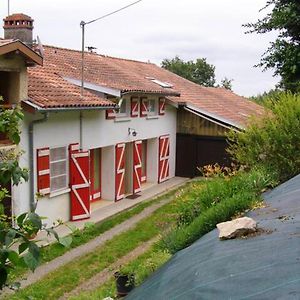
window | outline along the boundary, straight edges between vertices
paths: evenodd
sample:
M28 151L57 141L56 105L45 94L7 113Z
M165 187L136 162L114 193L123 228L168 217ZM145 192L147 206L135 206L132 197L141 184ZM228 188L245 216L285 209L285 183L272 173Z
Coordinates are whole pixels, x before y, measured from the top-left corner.
M128 112L127 101L124 99L123 99L120 104L120 106L119 110L116 115L118 117L126 117L128 116Z
M68 159L67 152L67 147L58 147L56 148L51 148L50 151L50 192L56 192L68 188L68 174L67 157Z
M157 101L154 99L150 99L148 102L148 115L152 116L157 114Z

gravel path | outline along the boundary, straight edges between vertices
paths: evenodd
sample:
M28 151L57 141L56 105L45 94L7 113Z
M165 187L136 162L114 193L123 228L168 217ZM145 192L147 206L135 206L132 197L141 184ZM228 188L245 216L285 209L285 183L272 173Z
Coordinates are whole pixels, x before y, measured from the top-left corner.
M140 213L134 216L120 224L105 232L96 238L85 244L70 250L63 255L51 261L40 266L36 269L34 273L27 273L27 278L20 281L22 289L40 280L45 276L51 272L81 256L83 256L91 252L96 248L102 245L107 241L111 239L115 236L120 234L132 228L140 221L145 218L149 216L156 210L172 200L172 198L168 199L165 199L146 208ZM11 292L9 289L5 292Z
M59 298L59 300L65 300L69 299L69 297L78 295L82 292L85 292L94 290L103 284L111 278L121 265L124 265L147 251L155 242L159 240L159 236L156 237L146 242L139 246L129 253L121 258L111 265L88 280L84 282L78 286L70 292Z

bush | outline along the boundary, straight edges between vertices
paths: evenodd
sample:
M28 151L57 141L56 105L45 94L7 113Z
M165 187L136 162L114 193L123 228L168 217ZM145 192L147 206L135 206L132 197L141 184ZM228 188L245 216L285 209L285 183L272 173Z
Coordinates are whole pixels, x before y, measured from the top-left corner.
M236 194L242 194L250 191L254 195L259 194L262 190L268 186L273 186L277 183L272 181L272 177L267 174L265 170L261 169L255 169L250 172L240 171L235 175L237 176L223 177L223 178L219 176L200 185L196 183L183 195L181 195L182 199L178 204L178 218L177 222L179 226L190 224L195 218L208 209L227 199L232 197Z
M285 181L296 175L300 172L300 136L299 132L300 124L300 94L293 95L288 93L282 94L278 97L277 101L273 101L271 107L271 112L267 113L260 119L253 119L247 128L244 132L230 132L229 137L231 144L228 151L238 163L246 165L251 168L259 166L266 168L271 175L280 181Z
M198 197L191 200L187 208L180 212L178 226L164 236L160 244L163 249L167 249L169 252L174 253L190 245L202 236L215 228L218 223L230 220L233 216L250 208L260 199L259 194L268 187L275 184L271 176L268 175L264 169L255 169L250 172L241 171L235 176L228 179L217 178L207 182L206 188L203 188L203 192L199 193Z

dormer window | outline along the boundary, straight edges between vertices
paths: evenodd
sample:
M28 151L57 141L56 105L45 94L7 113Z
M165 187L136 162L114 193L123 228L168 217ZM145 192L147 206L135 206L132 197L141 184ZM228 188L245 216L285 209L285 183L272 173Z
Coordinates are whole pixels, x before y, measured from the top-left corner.
M152 77L145 77L148 79L152 82L164 88L172 88L173 86L173 85L167 82L162 81Z

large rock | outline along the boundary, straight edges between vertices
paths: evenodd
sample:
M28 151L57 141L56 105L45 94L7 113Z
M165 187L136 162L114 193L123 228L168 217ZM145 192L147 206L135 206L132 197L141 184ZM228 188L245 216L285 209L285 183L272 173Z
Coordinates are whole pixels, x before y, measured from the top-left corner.
M246 217L241 217L243 218L239 218L232 221L224 222L217 224L217 228L219 229L219 238L223 240L226 239L231 239L252 233L256 231L257 225L256 220L255 222L252 218Z

